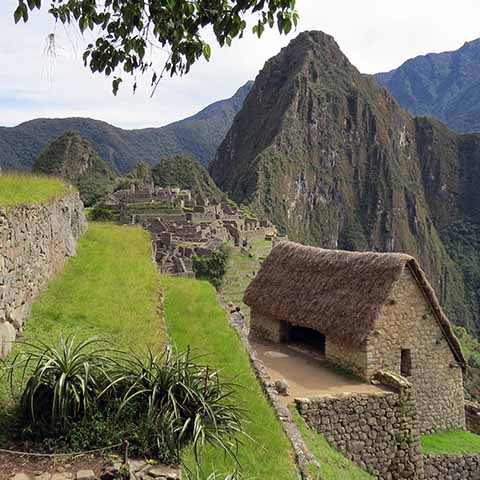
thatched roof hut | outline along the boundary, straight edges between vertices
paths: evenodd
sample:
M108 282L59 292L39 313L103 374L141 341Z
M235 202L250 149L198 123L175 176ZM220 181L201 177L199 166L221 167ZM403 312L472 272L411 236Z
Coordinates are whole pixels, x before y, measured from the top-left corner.
M465 362L458 340L454 334L450 323L443 311L433 289L417 261L409 255L397 253L353 252L324 249L304 246L291 242L281 242L270 253L258 274L246 290L244 298L245 303L264 315L288 322L290 324L314 329L351 345L361 345L375 328L375 324L381 307L387 302L393 285L400 277L406 268L410 270L430 305L437 321L455 357L460 364L464 366Z

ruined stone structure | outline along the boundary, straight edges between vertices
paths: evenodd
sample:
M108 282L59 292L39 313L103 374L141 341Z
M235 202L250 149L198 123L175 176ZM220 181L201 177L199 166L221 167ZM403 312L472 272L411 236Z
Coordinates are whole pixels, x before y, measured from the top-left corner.
M464 358L451 326L423 272L414 259L407 255L391 253L369 253L347 252L306 247L289 242L282 242L273 249L262 268L245 293L245 302L252 308L251 335L275 341L289 341L298 338L309 340L323 350L327 360L353 372L368 382L380 370L388 370L406 378L411 384L421 432L465 428L465 417L463 393L463 378Z
M86 222L83 211L83 205L78 194L72 192L64 197L37 205L23 206L8 209L0 208L0 357L5 357L10 351L11 343L22 328L36 296L49 280L62 266L66 258L75 254L77 240L86 227Z
M276 236L276 230L271 223L246 216L226 202L222 202L199 195L194 195L192 191L171 187L162 188L151 185L133 185L126 189L115 192L108 198L107 205L118 214L119 222L131 224L141 224L151 232L155 258L162 272L175 275L192 276L192 259L194 255L209 256L225 242L231 242L238 245L257 239Z
M382 371L377 378L391 390L376 394L343 394L296 400L298 410L310 428L324 435L330 444L377 478L388 479L423 479L424 470L413 390L408 382L398 376Z

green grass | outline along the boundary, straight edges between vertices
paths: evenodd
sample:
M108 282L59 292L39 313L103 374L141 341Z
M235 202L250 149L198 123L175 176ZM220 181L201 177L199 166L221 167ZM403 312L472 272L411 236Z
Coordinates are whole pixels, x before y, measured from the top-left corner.
M165 338L163 323L158 311L160 285L157 271L151 260L151 246L148 233L140 228L93 223L80 240L76 257L69 259L64 269L49 285L36 301L26 325L23 340L41 340L49 342L56 341L63 335L73 334L79 339L97 336L107 339L117 346L125 348L149 345L158 350L164 344ZM9 389L3 379L0 388L0 412L10 400Z
M316 479L327 480L367 480L375 478L363 470L332 447L323 436L308 428L303 419L295 408L291 406L291 410L295 421L306 443L319 462L321 466L320 470L312 464L308 472Z
M170 336L179 349L185 349L190 345L196 353L207 354L204 361L221 370L224 376L235 379L236 383L241 385L238 392L238 401L248 412L247 432L255 441L244 440L245 444L240 447L239 458L245 478L251 480L291 480L298 479L289 442L271 408L268 404L250 366L248 357L233 329L228 326L226 313L218 304L215 290L208 282L170 277L162 277L162 283L165 289L165 316ZM205 477L214 470L218 473L232 471L235 467L233 462L214 450L208 448L202 460ZM193 460L191 456L186 462L193 467Z
M425 454L465 454L480 453L480 436L466 431L449 431L426 435L422 435L421 440L422 452Z
M68 187L59 179L38 176L17 174L0 174L0 207L13 207L23 205L29 205L45 201L62 196L68 191Z

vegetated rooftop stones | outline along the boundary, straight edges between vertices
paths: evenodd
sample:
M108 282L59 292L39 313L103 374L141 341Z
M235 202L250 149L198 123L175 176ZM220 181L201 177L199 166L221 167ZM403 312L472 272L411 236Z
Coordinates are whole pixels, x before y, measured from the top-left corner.
M252 240L276 237L276 228L268 220L260 220L243 212L225 200L220 201L198 194L194 194L191 190L172 187L157 187L152 184L132 185L129 188L117 191L107 197L106 204L117 216L122 223L141 225L150 231L154 249L154 255L161 271L168 274L193 277L192 256L209 256L227 242L238 246L247 244Z

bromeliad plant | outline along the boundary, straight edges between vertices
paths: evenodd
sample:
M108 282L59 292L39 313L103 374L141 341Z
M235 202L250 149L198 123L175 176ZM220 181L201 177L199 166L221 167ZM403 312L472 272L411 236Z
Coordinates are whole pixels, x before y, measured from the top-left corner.
M121 418L125 412L143 412L145 419L151 430L151 437L158 452L166 447L175 457L179 458L181 450L187 446L191 446L198 462L202 450L207 443L219 448L236 460L239 437L244 436L242 425L242 411L234 401L235 385L221 380L217 371L198 362L198 358L193 358L190 351L177 354L168 349L161 354L156 354L149 350L143 353L130 353L118 363L118 372L112 385L120 396L121 401L116 415Z
M53 346L40 341L33 343L23 343L23 348L13 359L9 375L10 383L12 390L14 385L14 376L19 369L21 370L21 383L23 390L20 400L20 407L25 420L34 423L49 424L54 429L66 431L72 423L92 414L96 410L98 395L111 383L110 376L114 363L108 355L105 342L94 338L76 343L74 336L60 339L60 346Z
M12 389L20 374L22 390L19 404L27 431L34 431L38 440L60 437L64 439L75 438L83 431L111 432L121 439L128 438L135 452L171 461L179 461L181 451L188 446L192 448L198 464L202 450L208 444L220 449L236 461L238 444L242 436L246 435L243 430L243 411L234 401L235 385L221 379L217 371L200 363L198 358L192 357L191 352L175 353L169 348L159 355L149 350L145 352L130 352L114 350L105 342L95 339L77 342L73 336L61 339L59 345L54 346L41 342L25 343L12 360L9 376ZM88 436L82 435L84 448L98 448Z

